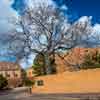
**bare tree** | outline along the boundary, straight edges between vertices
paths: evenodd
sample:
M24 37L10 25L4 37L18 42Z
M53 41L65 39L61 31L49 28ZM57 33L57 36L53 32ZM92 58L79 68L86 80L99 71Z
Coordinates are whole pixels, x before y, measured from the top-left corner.
M69 49L76 47L74 46L79 46L88 42L89 38L91 35L92 30L89 16L87 19L84 23L81 23L80 21L71 25L72 24L69 24L67 19L61 11L57 8L51 6L41 5L36 8L27 8L24 13L25 14L21 16L20 15L18 20L16 23L16 28L11 35L11 37L9 43L10 47L12 51L11 53L13 54L14 53L19 60L23 58L27 57L32 53L36 53L36 54L40 53L44 55L45 61L45 65L47 74L53 73L52 72L52 67L50 64L50 58L48 57L53 56L54 60L55 58L55 54L59 54L60 51L71 50Z

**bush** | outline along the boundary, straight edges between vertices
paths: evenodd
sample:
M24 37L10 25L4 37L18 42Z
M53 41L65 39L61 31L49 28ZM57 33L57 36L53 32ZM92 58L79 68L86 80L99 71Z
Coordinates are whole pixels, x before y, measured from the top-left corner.
M81 69L89 69L100 68L100 54L97 50L95 53L89 53L85 55L83 65L82 63Z
M35 57L34 62L33 68L34 72L34 73L36 76L45 75L46 73L45 62L44 55L43 54L39 54Z
M24 82L26 83L24 83L26 87L27 86L31 86L35 83L33 81L27 78L26 78Z
M35 57L34 62L33 68L34 72L35 75L38 76L46 75L47 73L47 68L45 58L45 54L39 53L41 54L39 54ZM56 68L55 59L53 55L49 56L49 60L48 58L50 64L48 65L50 65L51 73L54 74L56 73Z
M8 84L8 82L6 78L1 75L0 76L0 90L6 88Z

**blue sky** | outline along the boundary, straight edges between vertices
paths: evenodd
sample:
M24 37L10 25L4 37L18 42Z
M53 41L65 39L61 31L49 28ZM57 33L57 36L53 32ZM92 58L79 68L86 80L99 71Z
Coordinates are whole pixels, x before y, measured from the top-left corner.
M90 16L94 17L92 19L92 23L95 24L94 28L95 30L100 32L100 10L99 12L100 8L100 0L33 0L34 5L38 4L40 2L44 1L48 3L57 5L60 9L62 9L63 12L68 15L69 21L73 22L79 19L80 17L85 16ZM7 44L4 45L4 41L5 40L6 40L7 36L7 35L11 34L9 32L11 31L14 26L9 22L9 18L10 19L13 17L17 17L18 14L22 14L24 10L25 6L29 0L0 0L0 38L1 38L3 37L3 35L6 36L5 38L3 41L2 39L0 39L0 48L1 46L0 50L0 54L3 53L7 54L6 53ZM6 57L0 56L0 61L15 61L15 57ZM29 62L32 63L32 60ZM25 65L24 63L23 65Z
M79 18L81 16L93 16L93 22L96 23L96 22L100 23L100 0L72 0L72 10L75 14L76 12L76 18ZM67 1L68 0L66 0L66 1ZM74 17L74 16L73 15L73 17Z

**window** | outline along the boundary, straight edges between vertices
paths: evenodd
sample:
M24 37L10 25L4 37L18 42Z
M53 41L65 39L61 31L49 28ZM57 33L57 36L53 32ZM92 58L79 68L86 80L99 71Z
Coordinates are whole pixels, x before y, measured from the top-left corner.
M10 74L7 74L7 77L10 77Z
M15 77L18 77L17 73L16 75L15 73Z
M43 80L38 80L37 82L37 86L43 86L44 85Z
M10 74L7 72L5 72L6 77L10 77Z
M88 50L85 50L85 52L88 52Z
M32 74L34 74L34 71L32 71Z
M18 77L19 76L15 73L17 72L13 72L14 77Z
M29 72L29 76L31 76L31 72Z

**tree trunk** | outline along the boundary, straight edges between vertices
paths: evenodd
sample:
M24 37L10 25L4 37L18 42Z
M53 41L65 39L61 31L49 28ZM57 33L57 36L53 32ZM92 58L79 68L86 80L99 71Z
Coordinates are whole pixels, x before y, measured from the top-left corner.
M46 74L51 74L52 72L52 68L50 63L49 54L47 53L44 54L45 62Z

